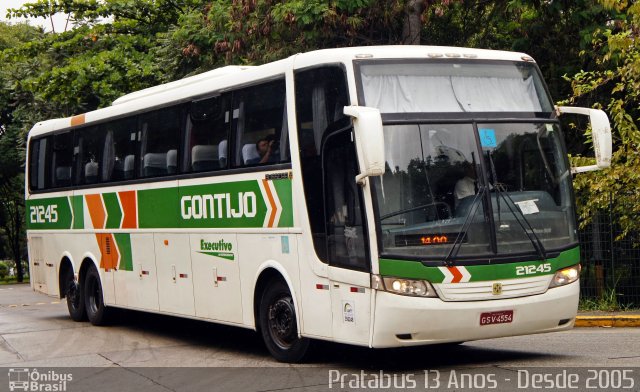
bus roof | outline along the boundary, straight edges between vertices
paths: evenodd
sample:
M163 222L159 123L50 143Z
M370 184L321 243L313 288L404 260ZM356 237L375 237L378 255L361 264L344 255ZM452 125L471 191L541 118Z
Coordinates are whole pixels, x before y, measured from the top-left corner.
M258 81L283 75L289 69L305 68L321 64L334 63L350 64L353 60L364 59L448 59L461 58L475 60L534 61L531 57L523 53L458 47L414 46L395 45L397 46L375 46L323 49L294 55L286 59L258 66L226 66L179 80L130 93L115 100L111 106L86 113L79 116L48 120L35 124L29 133L30 137L48 133L78 125L99 121L164 105L168 103L184 101Z

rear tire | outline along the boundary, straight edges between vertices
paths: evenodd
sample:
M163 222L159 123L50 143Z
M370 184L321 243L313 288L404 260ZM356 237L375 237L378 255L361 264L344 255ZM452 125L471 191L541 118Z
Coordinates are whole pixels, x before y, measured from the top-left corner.
M104 305L103 294L99 273L94 266L90 266L87 270L84 282L84 293L86 313L89 320L92 324L98 326L107 324L109 320L109 309Z
M279 361L284 362L301 362L308 350L310 341L306 338L301 338L298 336L297 321L293 300L290 292L286 284L281 281L273 281L268 283L262 295L260 303L259 321L261 333L266 346L273 357Z
M65 293L68 311L71 318L75 321L79 322L88 320L85 308L85 300L83 294L82 285L74 279L73 271L69 269L64 279L64 283L66 292Z

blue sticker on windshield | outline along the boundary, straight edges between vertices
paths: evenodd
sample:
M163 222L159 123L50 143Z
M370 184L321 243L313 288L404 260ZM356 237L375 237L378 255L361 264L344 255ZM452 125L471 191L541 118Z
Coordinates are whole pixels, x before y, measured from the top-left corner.
M497 147L497 141L495 131L494 129L480 128L479 130L479 134L481 145L484 148L493 148Z

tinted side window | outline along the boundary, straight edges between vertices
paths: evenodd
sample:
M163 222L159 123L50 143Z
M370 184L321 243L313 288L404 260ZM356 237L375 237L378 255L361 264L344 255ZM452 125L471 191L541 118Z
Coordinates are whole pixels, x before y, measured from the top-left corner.
M135 178L135 166L137 150L137 122L136 118L131 118L127 119L119 120L104 125L105 139L101 176L103 182L128 180Z
M350 121L343 113L343 107L349 104L346 76L342 68L338 66L330 66L297 72L295 76L295 87L298 133L304 190L316 253L321 260L327 262L327 235L325 225L325 207L323 193L322 182L317 179L321 177L322 169L321 152L324 139L328 133L342 128L348 125Z
M49 165L49 161L47 158L47 152L51 137L46 137L36 140L32 140L30 144L29 167L29 182L31 190L42 190L47 188L50 186L49 182L50 176L48 175Z
M67 132L59 134L53 135L52 154L52 170L51 187L61 187L70 186L72 183L72 172L73 148L74 146L72 132Z
M102 160L105 138L104 131L98 126L91 126L76 131L75 134L76 141L75 145L76 161L76 183L81 185L88 184L93 184L99 182L100 178Z
M178 155L182 126L184 122L184 111L182 106L161 109L141 116L141 159L139 173L141 177L152 177L176 174L178 171Z
M227 96L218 96L190 103L185 135L185 148L183 154L184 160L183 165L183 172L197 172L217 170L226 168L228 164L228 138L230 117L229 113Z
M235 140L235 153L234 167L238 167L278 163L289 161L287 134L285 85L284 80L277 80L237 91L233 93L233 122L232 127Z
M364 223L364 211L362 207L362 191L355 181L355 177L359 173L356 154L351 132L347 130L331 135L323 145L323 159L328 253L329 264L345 268L367 271L369 265L367 257L367 232Z

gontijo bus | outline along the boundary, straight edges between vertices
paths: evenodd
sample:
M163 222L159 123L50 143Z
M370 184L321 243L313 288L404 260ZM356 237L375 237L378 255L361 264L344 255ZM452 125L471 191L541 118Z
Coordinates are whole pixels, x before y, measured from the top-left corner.
M599 110L555 107L534 60L525 54L449 47L391 46L320 50L255 67L230 66L123 96L107 107L71 117L40 122L29 132L25 190L31 283L35 290L66 299L71 318L104 324L115 307L194 318L259 330L270 352L281 361L300 361L311 339L329 340L377 348L420 345L565 330L573 326L578 302L580 261L572 188L572 178L558 118L565 111L590 117L597 164L572 170L577 173L610 165L611 139L608 118Z

